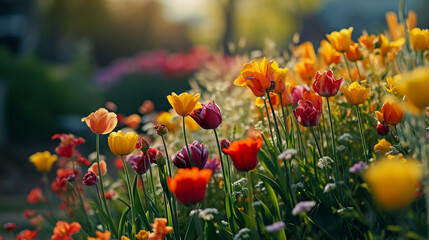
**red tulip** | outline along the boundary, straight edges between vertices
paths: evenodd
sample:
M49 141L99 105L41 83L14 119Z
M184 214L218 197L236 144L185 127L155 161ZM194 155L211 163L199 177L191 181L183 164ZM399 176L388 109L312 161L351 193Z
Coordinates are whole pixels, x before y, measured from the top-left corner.
M322 112L320 108L316 105L315 107L311 101L309 101L303 102L301 99L298 103L298 107L294 110L294 114L297 120L302 126L309 127L318 125L320 122Z
M344 79L342 76L341 78L336 80L331 69L329 69L329 70L322 73L322 74L318 71L317 71L314 83L313 84L313 90L319 94L320 96L327 97L331 97L336 95Z
M382 135L387 135L390 131L390 127L379 122L378 121L377 127L377 131L379 135L384 136Z
M257 165L257 156L258 152L262 145L262 141L250 139L241 140L232 142L229 147L222 151L227 154L231 157L234 167L239 171L248 171L254 169Z
M204 200L206 188L212 174L212 170L208 169L204 169L200 170L196 167L190 169L179 169L177 173L174 178L167 177L167 183L168 187L172 193L176 196L177 200L183 204L191 204L201 202Z

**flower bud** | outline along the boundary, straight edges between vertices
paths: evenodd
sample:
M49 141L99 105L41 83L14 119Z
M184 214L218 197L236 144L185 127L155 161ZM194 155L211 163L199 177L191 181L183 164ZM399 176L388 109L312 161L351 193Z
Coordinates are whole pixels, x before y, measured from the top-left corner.
M150 146L149 142L143 137L144 138L142 138L138 141L138 145L139 144L142 151L144 151L144 152L149 150Z
M15 224L10 222L3 225L3 226L6 231L12 231L18 226Z
M224 151L224 149L226 149L230 146L231 142L230 141L226 139L222 139L220 142L220 147L221 145L222 152L226 154Z
M83 178L83 184L87 185L88 186L92 186L96 184L98 180L97 177L94 172L88 172Z
M387 135L390 131L390 127L379 122L378 122L377 126L377 130L378 134L382 136Z
M160 170L164 172L164 167L166 163L166 160L162 153L159 150L156 154L156 162Z
M69 174L67 177L67 181L72 182L75 180L76 176L75 174Z
M154 128L156 129L157 133L159 136L163 136L167 134L168 133L168 129L165 124L156 124Z

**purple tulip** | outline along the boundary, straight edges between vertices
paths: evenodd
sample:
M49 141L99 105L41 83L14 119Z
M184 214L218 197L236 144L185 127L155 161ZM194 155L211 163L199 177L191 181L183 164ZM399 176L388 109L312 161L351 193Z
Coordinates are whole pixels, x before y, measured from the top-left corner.
M202 108L196 109L193 112L190 116L203 128L206 129L214 129L218 127L221 123L222 122L222 118L221 111L217 104L216 105L213 100L213 102L210 102L206 105L202 104Z
M83 178L83 184L87 185L88 186L92 186L96 184L98 180L97 175L94 175L96 174L92 172L88 172Z
M198 167L199 169L203 169L207 162L209 153L207 149L205 148L203 144L198 143L198 141L194 141L193 143L188 145L189 147L190 154L191 154L194 165L194 167ZM184 147L174 155L172 156L172 160L174 165L179 168L190 168L192 167L188 156L186 147Z
M142 154L144 155L135 155L135 154L127 156L126 161L132 164L132 168L136 171L137 174L141 175L147 172L147 170L151 167L151 163L148 161L145 153Z
M226 153L225 154L224 149L227 149L230 145L231 143L232 142L226 139L222 139L220 142L222 153L223 151L225 155Z
M209 159L208 160L204 167L204 168L209 169L210 169L214 172L213 173L221 170L220 159L216 156L214 157L213 157Z

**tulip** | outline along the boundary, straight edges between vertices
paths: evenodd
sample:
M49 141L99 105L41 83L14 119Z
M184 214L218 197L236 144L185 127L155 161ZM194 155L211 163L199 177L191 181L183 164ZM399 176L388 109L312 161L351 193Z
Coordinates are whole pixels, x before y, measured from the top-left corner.
M54 162L57 161L57 155L51 155L50 152L46 151L42 152L38 152L30 156L29 160L34 164L38 172L45 173L50 171Z
M357 43L355 43L350 46L350 47L345 53L346 58L350 61L353 62L355 62L361 59L362 58L362 54L359 49L359 44Z
M370 51L372 51L374 48L374 41L376 38L376 37L373 33L372 35L364 34L358 38L358 40L361 44L363 46Z
M313 60L306 58L297 63L294 68L295 71L301 78L306 84L310 85L316 71L315 66L314 67L315 62Z
M309 41L307 41L298 46L293 49L293 55L298 57L300 59L309 59L315 61L316 59L316 55L315 53L313 44Z
M198 124L200 126L205 129L214 129L218 127L222 121L222 118L221 111L217 104L216 105L213 100L213 102L210 102L206 105L202 104L202 108L195 109L191 115L190 115Z
M262 145L261 141L250 139L246 139L244 140L240 140L232 142L229 147L222 151L227 154L231 157L234 167L239 171L249 171L253 169L257 166L257 155Z
M404 111L400 103L395 100L391 99L388 99L383 105L381 109L381 113L379 110L375 112L377 120L381 122L383 124L390 126L394 126L400 123L402 120L404 116Z
M425 51L429 46L429 30L427 29L413 28L409 33L410 44L411 48L415 51Z
M313 84L313 90L319 94L320 96L327 97L331 97L336 95L344 79L343 77L340 78L336 80L331 69L329 69L329 70L322 73L322 74L318 71L317 71L314 83Z
M429 88L429 67L419 67L408 73L404 75L402 79L397 82L400 92L406 96L406 101L412 108L412 109L419 113L423 111L425 107L429 105L429 95L427 91Z
M172 92L172 94L167 96L168 101L176 112L179 115L183 117L190 115L193 111L194 109L199 107L198 98L199 100L200 94L198 94L194 95L193 93L189 94L185 92L178 95L176 93Z
M322 109L322 101L323 103L322 97L315 92L316 91L311 90L309 91L304 91L303 94L302 100L303 102L310 101L313 103L314 107L318 109Z
M97 176L99 176L98 166L97 162L95 162L89 167L88 172L92 172ZM107 165L105 161L103 160L100 161L100 166L101 174L102 176L106 175L107 171Z
M359 82L353 82L348 88L342 86L340 89L344 94L348 103L352 105L357 105L365 103L366 99L367 99L368 93L371 90L368 88L366 88L358 83Z
M27 197L27 201L31 204L36 204L40 202L46 202L46 198L44 197L42 192L40 188L36 188L32 189Z
M255 96L260 97L264 96L266 93L266 91L271 91L275 89L278 92L284 91L283 86L284 80L287 72L287 68L285 69L279 68L277 63L273 60L268 62L266 58L261 59L256 61L254 60L246 64L242 67L240 76L234 81L234 85L241 86L245 86L249 88ZM276 85L281 85L279 86L276 89Z
M110 149L115 155L124 156L129 154L135 150L136 144L138 140L138 135L133 132L128 132L124 135L122 131L120 130L120 131L111 133L108 138L108 144L110 148Z
M157 125L165 125L165 126L168 130L169 131L175 132L177 129L177 125L173 120L174 115L172 113L168 112L162 112L158 114L155 121Z
M70 224L64 221L58 221L53 231L53 236L52 234L51 240L72 240L74 239L70 236L72 235L79 232L81 228L81 226L79 223L75 222L74 222Z
M12 231L17 228L17 225L15 223L7 222L9 223L5 223L3 226L6 231Z
M310 90L307 86L303 85L302 86L298 86L294 87L291 91L292 99L292 103L295 107L298 103L298 101L303 99L304 92L309 92Z
M205 148L203 144L201 144L197 141L192 142L194 143L187 145L189 146L189 150L193 161L194 166L200 168L198 169L203 169L207 161L209 153L207 149ZM172 160L174 165L179 168L192 168L191 164L187 151L186 147L184 147L174 155L172 156Z
M330 66L332 64L339 64L341 57L340 53L335 50L328 41L324 40L322 40L321 43L321 45L318 51L319 51L320 56L321 55L324 62L327 66Z
M96 231L96 235L97 237L95 238L91 237L87 237L87 240L110 240L111 234L111 232L106 230L105 232Z
M391 145L387 140L383 138L384 139L379 140L377 144L373 147L374 151L378 151L382 154L384 155L388 152L391 151Z
M206 188L212 174L212 171L209 169L204 169L200 170L196 167L190 169L179 169L177 173L174 178L168 177L167 182L168 187L172 193L176 196L177 200L183 204L191 204L201 202L204 200Z
M377 126L377 130L378 134L382 136L387 135L390 131L390 127L383 124L379 122L378 122Z
M136 171L137 174L141 175L147 172L149 169L151 165L151 163L146 160L148 159L139 155L131 154L127 156L126 161L132 164L132 168ZM145 156L146 154L142 155Z
M398 74L392 78L391 76L387 76L386 79L387 85L388 83L389 88L386 88L386 91L395 95L400 96L402 97L400 91L397 81L402 78L402 75Z
M86 123L93 133L98 134L107 134L111 132L116 126L118 122L118 120L116 114L107 110L103 108L99 108L96 112L91 113L88 117L82 118L81 121Z
M136 236L136 239L139 240L148 240L150 232L149 231L141 230L140 230Z
M185 117L185 124L186 130L188 130L192 132L193 132L199 129L200 127L198 123L197 123L190 115ZM182 121L182 125L183 127L183 123Z
M26 229L28 230L24 230L19 233L16 237L17 240L33 240L37 237L38 233L37 231L33 231Z
M405 39L403 38L399 38L398 40L390 42L389 41L385 35L381 34L377 37L375 47L379 49L379 50L382 55L386 55L390 50L400 49L405 43Z
M306 127L310 127L318 125L320 122L322 112L320 108L315 107L312 102L307 100L306 102L305 102L301 100L298 103L298 107L294 110L294 114L297 120L302 126Z
M341 52L346 52L349 48L352 42L351 40L352 30L353 32L353 27L351 27L347 29L341 29L340 32L336 31L332 32L331 34L327 34L326 36L332 46L336 51Z
M137 129L141 122L142 122L142 118L137 114L132 114L124 119L124 124L126 124L129 128L136 129Z
M395 159L386 159L380 160L372 164L365 172L364 177L372 189L375 198L386 210L393 210L405 207L415 200L416 189L418 185L423 177L423 169L420 163L415 160L406 160L399 158Z
M87 185L88 186L92 186L96 184L98 180L97 177L94 172L88 172L83 178L83 184Z
M153 229L154 232L148 234L147 238L145 239L150 240L156 240L165 239L166 235L167 235L174 229L170 226L167 226L167 219L165 218L155 218L154 221L156 221L152 224L151 225ZM137 238L139 237L137 234L136 238L139 240L145 240L143 237L146 236L148 232L146 231L144 231L141 236L142 236L141 238Z
M168 129L165 124L156 124L155 127L154 127L157 132L158 135L160 136L164 136L168 133Z
M223 151L229 147L232 141L230 141L226 139L222 139L220 142L221 147L222 151L222 152L226 154L226 153Z

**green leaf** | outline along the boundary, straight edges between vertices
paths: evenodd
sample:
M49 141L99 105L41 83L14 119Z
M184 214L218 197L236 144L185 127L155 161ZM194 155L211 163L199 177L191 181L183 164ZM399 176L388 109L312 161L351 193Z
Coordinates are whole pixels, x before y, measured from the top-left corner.
M275 181L269 177L262 174L260 173L255 172L251 173L254 174L258 176L260 180L272 187L280 196L285 204L287 203L291 204L291 202L287 196L284 190L278 185L276 181Z
M133 182L133 186L132 190L134 195L134 199L135 203L134 204L136 212L141 218L144 224L145 229L152 230L152 228L147 217L146 216L146 210L145 210L140 198L137 187L138 179L138 175L136 175Z
M113 222L113 219L108 217L108 216L97 204L93 202L89 202L89 204L95 208L102 216L109 226L113 234L117 237L118 237L118 232L116 226Z
M129 212L131 210L130 207L127 207L123 212L120 219L118 229L118 236L123 236L124 234L123 235L123 230L125 222L125 218L126 216Z
M269 174L274 175L273 173L276 172L276 169L267 153L267 152L262 149L260 149L258 153L258 159L261 163L261 164L264 168Z

